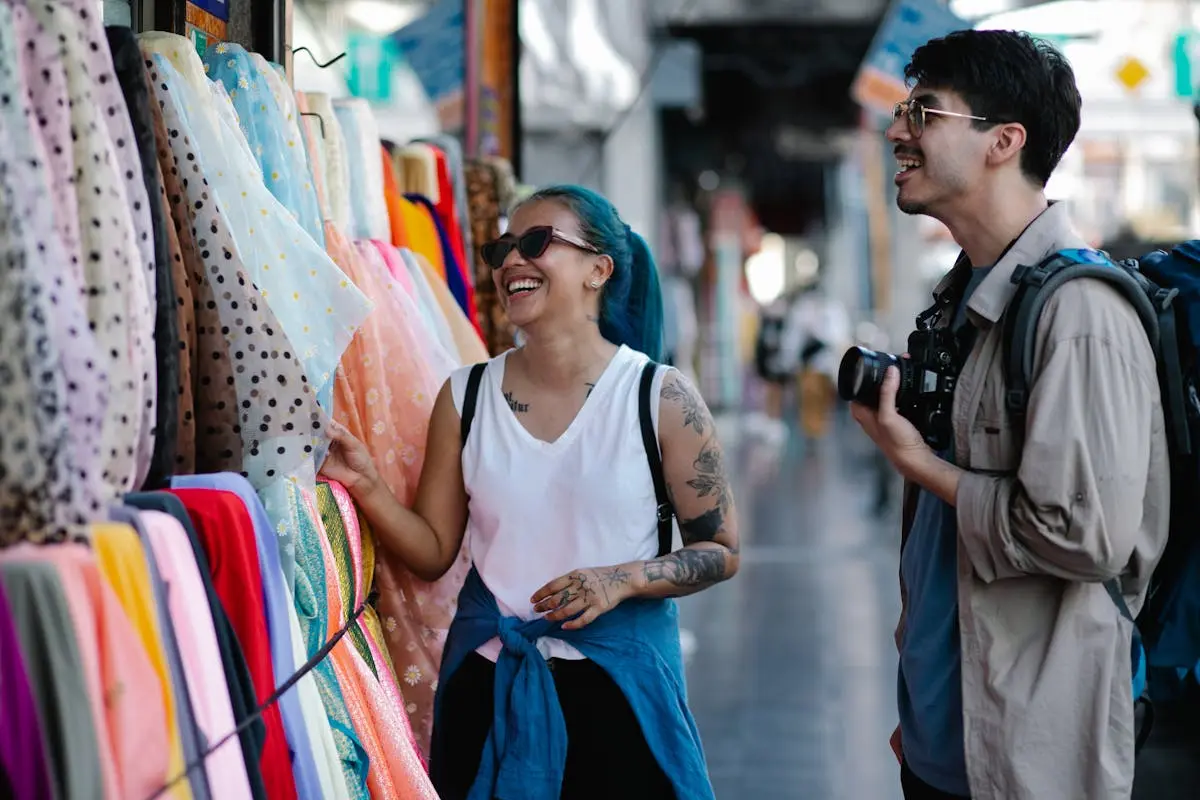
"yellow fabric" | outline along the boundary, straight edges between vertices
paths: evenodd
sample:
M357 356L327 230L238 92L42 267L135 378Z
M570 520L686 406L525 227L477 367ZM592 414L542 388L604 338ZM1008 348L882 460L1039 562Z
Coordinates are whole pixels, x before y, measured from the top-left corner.
M446 285L446 267L436 224L426 208L407 199L402 199L403 226L407 239L403 246L425 257L435 269L440 284Z
M97 523L91 526L93 547L100 570L112 589L142 642L151 665L159 681L169 741L169 773L173 777L181 773L185 765L175 710L175 696L164 652L146 554L141 542L133 528L125 524ZM176 800L191 800L192 795L188 781L179 781L167 795Z
M444 280L439 278L433 266L418 252L413 253L434 293L441 310L449 325L461 363L466 364L473 364L488 360L489 356L485 345L453 296Z

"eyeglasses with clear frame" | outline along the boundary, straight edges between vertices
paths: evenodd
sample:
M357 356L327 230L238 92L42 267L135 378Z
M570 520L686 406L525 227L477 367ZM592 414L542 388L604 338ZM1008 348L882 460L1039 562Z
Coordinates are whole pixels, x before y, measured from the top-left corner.
M893 108L892 120L893 124L902 117L906 118L909 134L918 139L925 131L927 114L946 117L957 118L986 122L990 120L984 117L954 112L928 107L916 100L897 102Z

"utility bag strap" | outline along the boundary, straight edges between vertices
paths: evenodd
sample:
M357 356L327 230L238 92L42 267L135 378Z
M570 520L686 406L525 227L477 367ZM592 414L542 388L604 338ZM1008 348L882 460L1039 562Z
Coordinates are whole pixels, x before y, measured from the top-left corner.
M1037 326L1043 309L1054 291L1066 282L1079 278L1097 278L1110 284L1130 302L1141 321L1156 355L1160 353L1162 320L1167 317L1173 334L1174 312L1171 304L1178 291L1153 288L1147 279L1134 268L1113 263L1103 252L1082 249L1060 251L1036 265L1017 267L1011 279L1017 289L1004 315L1004 335L1005 403L1008 412L1018 419L1023 419L1029 401L1030 383L1034 369Z
M649 361L643 369L639 390L639 419L643 442L653 482L656 500L656 515L658 528L659 546L658 557L665 556L672 551L674 509L668 495L657 435L654 428L652 414L653 384L659 365L653 361Z
M470 432L475 414L480 385L488 362L484 362L473 365L469 374L463 402L460 425L460 441L464 447Z

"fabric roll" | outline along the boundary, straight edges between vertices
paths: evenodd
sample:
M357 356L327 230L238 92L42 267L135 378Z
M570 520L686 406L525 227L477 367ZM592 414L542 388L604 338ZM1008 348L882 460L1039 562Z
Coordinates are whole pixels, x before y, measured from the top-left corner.
M4 590L0 575L0 673L6 677L0 684L0 772L6 776L11 797L32 800L51 800L53 796L46 748L45 733L38 715L38 710L10 605Z
M43 745L50 771L53 797L63 800L103 800L104 779L95 736L95 725L84 679L83 667L68 606L57 571L51 563L10 562L0 559L0 582L9 604L36 703Z
M106 32L113 65L128 110L139 159L140 173L145 186L145 201L152 231L154 298L154 340L156 369L156 397L153 450L142 485L161 486L175 469L175 451L178 439L181 371L176 293L168 228L169 217L161 201L162 183L157 160L155 134L145 67L132 31L124 27L107 27ZM144 202L140 197L132 199L135 205Z

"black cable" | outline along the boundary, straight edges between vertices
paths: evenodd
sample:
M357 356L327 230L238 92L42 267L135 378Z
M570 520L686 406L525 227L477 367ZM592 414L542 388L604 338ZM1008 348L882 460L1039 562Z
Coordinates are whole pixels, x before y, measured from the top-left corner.
M300 680L324 660L365 611L369 604L365 602L356 609L344 626L315 653L311 658L276 689L260 706L237 725L235 729L210 746L197 758L185 766L181 773L154 792L147 800L156 800L182 781L187 779L192 771L205 765L206 759L255 722Z
M598 168L603 158L603 150L606 143L625 123L639 104L650 84L654 74L666 51L662 44L658 43L653 48L649 62L639 77L639 90L632 103L621 111L612 125L601 133L592 157L576 182L583 183L592 171ZM682 0L672 16L676 18L684 18L696 0Z

